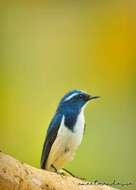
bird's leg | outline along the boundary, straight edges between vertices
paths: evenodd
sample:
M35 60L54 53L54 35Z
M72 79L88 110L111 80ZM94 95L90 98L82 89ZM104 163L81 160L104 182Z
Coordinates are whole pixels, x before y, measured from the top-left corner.
M52 164L51 166L54 170L57 174L58 172L55 166Z
M51 166L54 170L54 172L60 175L63 175L64 177L65 173L63 172L58 171L54 165L52 164Z
M63 170L69 174L73 177L77 178L81 180L86 180L86 178L83 178L76 176L67 170L63 168Z
M54 172L60 175L63 175L64 177L65 173L64 172L58 171L54 165L52 164L51 166L54 170ZM73 176L71 173L65 170L66 172Z
M69 171L63 168L64 171L69 174L73 177L77 177Z

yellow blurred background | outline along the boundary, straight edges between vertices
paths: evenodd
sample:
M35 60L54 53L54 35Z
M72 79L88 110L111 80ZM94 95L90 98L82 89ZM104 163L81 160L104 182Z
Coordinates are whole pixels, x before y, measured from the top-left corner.
M102 99L90 103L86 110L86 131L83 142L76 154L74 161L68 164L66 168L76 175L87 178L92 181L97 180L107 182L115 180L122 183L133 182L133 186L118 188L136 190L136 148L135 103L136 92L135 87L136 76L135 74L136 64L135 41L136 31L135 18L136 6L134 1L60 1L29 1L11 2L5 1L5 3L0 3L1 27L0 39L1 37L0 76L1 96L0 101L1 105L0 136L0 150L4 151L21 160L39 168L40 157L47 127L61 97L68 91L74 89L82 89L94 95L100 95Z

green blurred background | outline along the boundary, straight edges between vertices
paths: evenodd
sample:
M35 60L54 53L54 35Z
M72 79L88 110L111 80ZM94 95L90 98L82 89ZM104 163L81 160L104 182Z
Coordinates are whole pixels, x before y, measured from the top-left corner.
M136 63L135 42L136 30L135 25L136 7L134 1L97 1L57 1L30 1L10 2L0 3L1 26L0 29L1 48L0 65L1 65L0 74L1 98L0 99L1 107L0 140L0 149L23 161L28 163L34 166L39 167L40 158L44 139L49 122L56 108L58 102L64 93L72 89L82 89L94 95L100 95L101 99L93 102L89 104L86 110L86 131L83 142L78 151L73 162L70 163L65 167L76 175L92 180L96 180L108 182L115 180L122 183L133 182L133 186L120 188L133 190L136 189L136 135L135 118L134 114L135 110L135 85L136 77L135 73Z

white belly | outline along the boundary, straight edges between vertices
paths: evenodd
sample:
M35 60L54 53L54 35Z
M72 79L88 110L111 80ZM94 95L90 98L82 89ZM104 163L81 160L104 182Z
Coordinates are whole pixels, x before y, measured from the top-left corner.
M51 166L52 164L57 170L63 168L64 164L72 160L75 152L82 140L84 131L84 123L85 125L84 119L84 115L82 110L80 114L78 117L73 131L72 131L65 126L64 123L64 115L63 117L61 125L59 129L57 137L55 141L52 146L47 162L46 169L49 170L53 170Z

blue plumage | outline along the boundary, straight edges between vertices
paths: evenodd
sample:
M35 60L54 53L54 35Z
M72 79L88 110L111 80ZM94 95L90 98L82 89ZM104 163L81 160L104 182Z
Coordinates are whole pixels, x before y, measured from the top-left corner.
M43 170L46 166L46 162L48 158L49 153L51 149L53 143L56 138L58 132L58 128L59 129L62 117L62 114L61 113L57 113L53 118L49 126L46 137L44 144L43 149L41 160L41 168L43 168Z
M90 100L98 97L93 97L89 95L85 92L78 90L73 90L66 94L61 100L59 104L55 114L49 126L44 144L43 149L41 160L41 168L51 170L51 165L57 169L61 168L62 163L62 159L64 163L67 159L64 157L68 156L66 152L65 154L65 150L69 150L69 155L70 157L70 149L72 150L71 154L73 154L72 149L76 144L77 140L78 140L81 135L82 137L83 130L80 129L85 126L84 125L84 117L82 113L84 105ZM70 146L71 142L75 142L76 143L72 145L72 147ZM68 136L69 134L69 137L67 141L66 140ZM76 129L76 134L75 131L75 127ZM64 122L63 124L63 120L64 118Z

